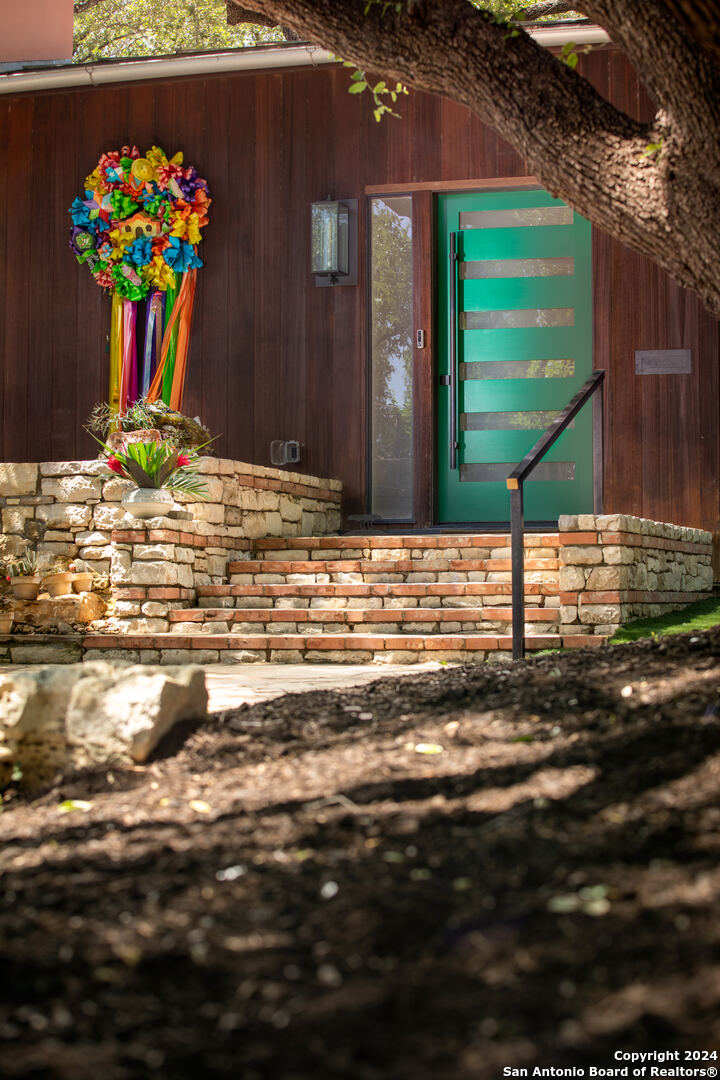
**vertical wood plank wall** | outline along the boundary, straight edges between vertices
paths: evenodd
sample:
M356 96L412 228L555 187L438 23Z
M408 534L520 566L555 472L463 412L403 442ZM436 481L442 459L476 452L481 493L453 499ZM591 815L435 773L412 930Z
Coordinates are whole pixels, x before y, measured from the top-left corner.
M179 148L209 181L215 201L203 249L184 409L220 433L218 453L269 465L269 443L274 438L298 439L305 446L302 469L343 479L346 514L364 510L366 445L365 186L525 175L524 162L504 141L460 105L418 92L401 101L402 120L374 121L367 100L347 94L347 71L311 68L200 77L0 97L0 459L10 461L94 456L94 445L82 426L93 404L106 398L110 302L68 250L68 207L102 152L132 141L143 149L156 142L172 154ZM661 271L596 231L594 241L596 366L607 367L606 509L718 529L718 327L693 296L675 286ZM316 288L308 271L309 204L328 195L360 199L358 287ZM581 60L590 79L618 105L640 116L650 107L624 58L614 49L600 49ZM635 348L692 348L694 372L689 376L634 376ZM431 469L431 371L421 369L417 380L424 428L416 437L418 469ZM431 195L417 196L422 212L422 249L428 249ZM420 317L432 303L429 282L416 274ZM430 515L430 484L422 484L422 516Z

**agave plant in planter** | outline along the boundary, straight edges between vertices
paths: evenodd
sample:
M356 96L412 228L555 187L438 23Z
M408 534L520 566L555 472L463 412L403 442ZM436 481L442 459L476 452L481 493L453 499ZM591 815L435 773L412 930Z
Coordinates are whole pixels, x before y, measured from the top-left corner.
M123 451L117 450L113 451L105 444L101 444L106 454L109 469L117 475L132 481L136 486L132 491L123 497L122 502L128 512L136 517L145 518L166 514L174 505L173 492L181 492L196 500L207 499L208 491L206 482L197 472L199 462L197 450L179 450L166 443L147 442L143 443L130 443Z
M36 600L40 587L40 582L37 572L37 555L32 549L26 549L22 557L8 563L6 570L6 578L10 585L15 599L24 600Z

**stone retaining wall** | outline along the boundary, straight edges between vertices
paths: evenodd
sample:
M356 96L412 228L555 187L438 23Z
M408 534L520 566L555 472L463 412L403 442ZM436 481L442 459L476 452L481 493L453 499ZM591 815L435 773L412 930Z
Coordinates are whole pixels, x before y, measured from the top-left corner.
M177 502L186 505L173 516L151 519L152 526L128 515L121 504L122 495L133 485L110 474L104 461L29 463L0 463L0 559L20 555L28 544L37 552L39 571L44 571L58 559L83 559L100 574L108 574L114 604L107 626L119 631L162 632L168 629L167 614L173 608L194 605L197 585L221 584L225 580L228 561L246 557L254 538L270 536L325 535L340 528L341 482L223 459L203 458L199 472L207 478L209 501L196 502L180 495Z
M634 619L662 615L709 596L713 587L712 534L703 530L661 523L625 515L575 515L559 517L560 546L560 634L612 635L619 626Z

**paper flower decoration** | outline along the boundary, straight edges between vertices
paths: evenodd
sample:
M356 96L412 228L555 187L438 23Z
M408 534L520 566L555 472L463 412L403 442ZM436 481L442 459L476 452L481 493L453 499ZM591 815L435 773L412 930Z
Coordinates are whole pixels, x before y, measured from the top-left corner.
M83 194L75 198L69 212L72 220L70 245L79 262L87 264L98 284L125 299L137 301L145 298L150 291L178 288L175 276L203 266L197 252L203 227L208 223L207 209L211 201L206 180L198 176L195 169L184 165L182 152L169 159L160 147L153 146L142 157L137 147L125 147L102 154L97 166L85 181Z

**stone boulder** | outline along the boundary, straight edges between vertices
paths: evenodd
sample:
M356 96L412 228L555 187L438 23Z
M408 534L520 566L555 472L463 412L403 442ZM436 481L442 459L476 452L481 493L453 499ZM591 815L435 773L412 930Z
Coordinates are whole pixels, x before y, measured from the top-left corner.
M127 765L144 762L163 737L179 721L206 718L208 698L203 668L195 666L171 667L134 666L118 667L100 661L64 667L52 666L0 675L0 780L13 766L21 769L23 786L32 789L84 768L108 765Z

